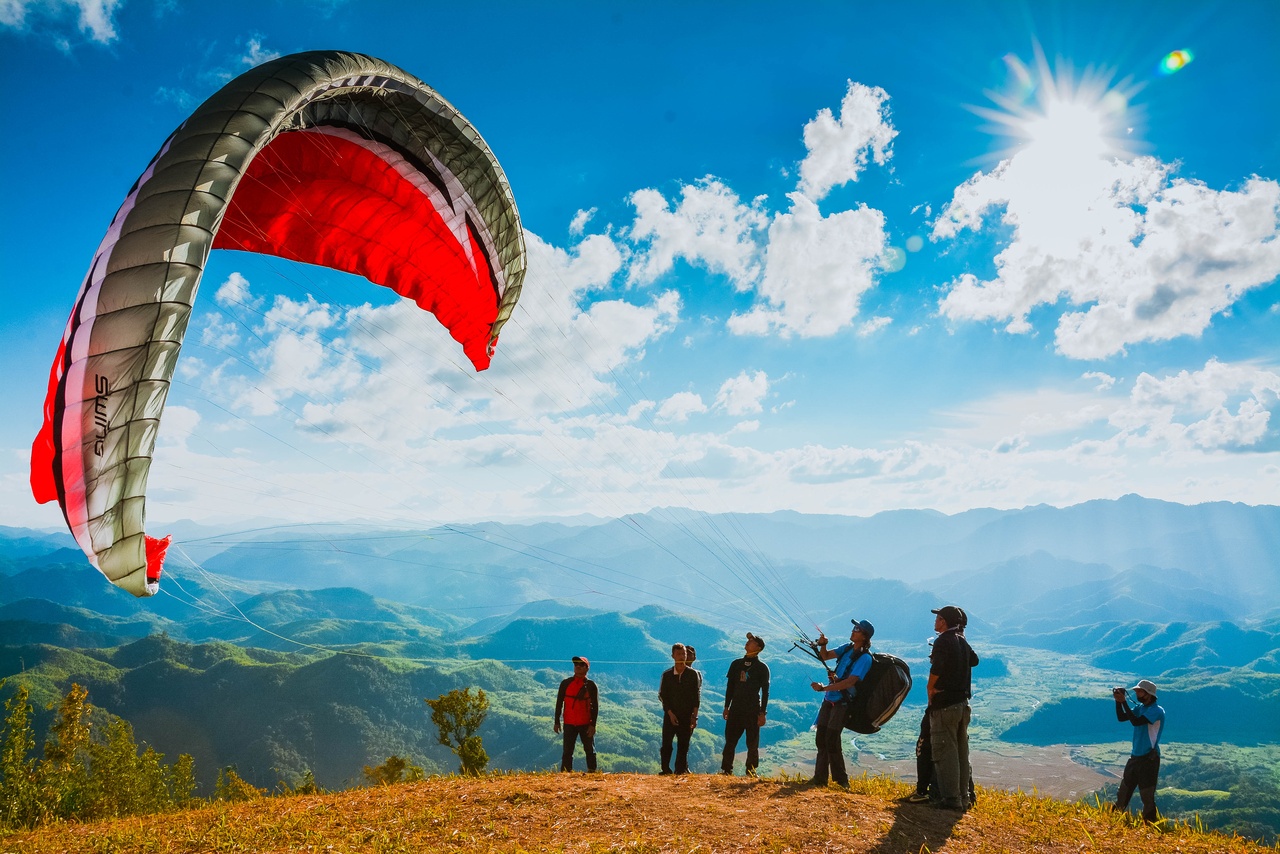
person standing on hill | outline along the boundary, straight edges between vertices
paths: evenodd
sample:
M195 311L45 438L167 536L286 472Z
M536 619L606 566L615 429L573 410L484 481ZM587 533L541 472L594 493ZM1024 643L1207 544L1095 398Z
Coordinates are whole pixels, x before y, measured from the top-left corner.
M934 781L940 798L932 805L942 809L965 810L968 805L964 790L966 781L972 776L969 760L968 729L971 716L969 701L971 697L971 670L979 661L963 634L964 613L959 607L949 605L932 611L935 615L934 629L938 632L930 656L931 665L927 688L930 741L935 769Z
M1138 791L1143 805L1142 816L1147 823L1154 823L1158 817L1155 799L1160 762L1159 744L1164 725L1165 711L1157 702L1157 689L1154 683L1144 678L1132 689L1140 705L1135 709L1129 706L1125 688L1119 686L1113 690L1117 719L1122 722L1130 722L1133 726L1131 755L1124 769L1114 809L1118 811L1127 811L1134 789Z
M688 774L687 758L691 736L697 724L697 715L700 704L701 675L687 666L687 650L684 644L676 643L672 648L673 666L662 673L658 695L663 709L663 726L660 752L661 774L671 775L672 740L677 740L674 774Z
M692 670L696 675L700 689L703 684L703 672L693 668L696 658L696 650L693 645L685 644L686 658L685 657L686 666Z
M770 681L769 667L757 657L765 647L765 639L748 632L744 648L745 655L731 663L728 671L723 716L725 722L725 746L722 753L721 775L732 775L737 746L744 733L746 737L746 775L756 776L759 760L759 733L766 720Z
M562 732L562 711L563 715L563 748L560 771L571 771L576 742L581 739L585 755L587 772L595 772L597 768L594 741L599 706L597 685L586 676L589 670L589 660L582 656L573 656L574 675L563 680L559 685L554 716L553 731L558 734Z
M927 706L921 721L919 736L916 745L917 782L916 791L900 800L914 804L924 804L940 800L935 778L929 722L929 711ZM968 804L973 805L976 801L976 790L971 769L968 780ZM956 608L960 613L960 623L959 632L963 637L967 624L967 615L962 608ZM971 660L975 665L978 661L976 652Z
M857 691L857 684L868 674L872 661L869 649L875 628L869 621L853 619L849 643L828 651L826 634L821 634L816 642L818 658L823 661L836 659L836 667L828 669L828 683L811 682L811 689L826 692L815 723L817 751L814 776L809 783L825 787L830 780L843 788L848 788L848 777L842 750L842 737L848 704Z

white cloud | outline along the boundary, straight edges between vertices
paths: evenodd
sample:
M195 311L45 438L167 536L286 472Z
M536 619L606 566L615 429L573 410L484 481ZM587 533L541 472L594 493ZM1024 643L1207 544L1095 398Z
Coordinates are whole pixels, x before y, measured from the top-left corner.
M820 200L834 187L858 179L859 174L866 168L869 157L882 166L892 155L890 147L897 132L889 121L887 103L889 95L883 89L849 81L838 120L827 107L820 110L816 117L805 125L803 133L807 153L800 165L800 191L814 200Z
M782 461L791 481L808 484L829 484L884 476L933 478L940 474L940 469L928 460L929 455L919 443L909 442L898 448L884 451L846 447L832 448L811 445L788 451Z
M521 429L540 429L539 419L571 413L591 405L609 407L620 397L615 381L628 375L618 369L643 356L645 344L670 331L680 316L681 300L674 290L653 294L642 304L590 297L605 287L622 264L622 254L608 237L592 236L566 251L528 234L529 267L521 300L503 334L491 370L477 375L435 318L407 300L345 308L315 301L278 298L260 320L254 312L255 301L245 278L233 273L214 295L228 315L255 329L244 356L259 372L245 371L241 360L228 360L216 370L203 371L205 386L234 401L235 410L254 416L286 417L318 438L345 443L348 447L375 446L381 454L417 458L428 452L423 443L448 429L484 436L501 423L518 423ZM641 400L619 417L632 420L655 404ZM214 337L232 327L215 317L205 328Z
M874 273L886 246L883 213L863 206L823 217L814 202L802 194L792 193L790 213L777 215L770 227L764 275L756 289L760 302L743 314L734 314L727 323L733 333L763 335L774 331L786 337L794 334L802 337L829 336L849 326L858 314L861 296L875 284Z
M769 390L769 380L765 371L757 371L753 374L743 371L737 376L726 380L717 392L715 403L717 409L734 416L758 413L764 409L762 403Z
M271 51L263 48L261 37L254 36L247 39L246 51L239 61L245 68L252 68L282 56L278 51Z
M892 324L892 318L881 316L876 316L859 325L856 334L860 337L868 337Z
M215 300L220 306L229 307L238 305L250 308L256 308L262 301L251 296L250 282L239 272L232 272L228 277L216 290L214 296Z
M624 251L611 239L604 235L591 235L579 242L572 252L551 245L530 232L525 232L529 264L528 276L536 279L534 287L550 293L558 294L563 302L557 305L558 309L571 310L574 303L583 292L605 288L624 263Z
M1126 405L1111 416L1111 423L1122 430L1125 440L1132 443L1165 445L1173 449L1228 450L1273 449L1280 435L1270 417L1280 411L1280 371L1247 363L1225 363L1210 359L1200 371L1185 371L1161 379L1144 372L1135 382Z
M658 408L655 418L662 422L686 422L691 415L705 413L707 408L699 394L685 391L677 393L666 399Z
M241 339L239 327L234 321L216 316L210 316L206 325L201 331L200 340L202 344L217 349L225 349L234 347L240 343Z
M120 4L120 0L0 0L0 25L21 29L27 25L28 13L52 19L55 25L63 23L71 12L77 13L77 28L92 40L105 45L115 41L118 35L114 23L114 15ZM69 48L65 39L60 37L59 43Z
M1280 182L1253 177L1236 190L1214 190L1199 182L1170 177L1174 168L1153 158L1090 161L1071 168L1041 161L1024 150L989 173L979 173L957 189L934 224L933 239L951 239L964 229L979 230L994 210L1012 230L1011 239L995 258L996 276L987 281L967 272L953 281L938 308L951 319L1005 322L1008 333L1032 332L1029 313L1039 306L1066 304L1060 312L1054 341L1059 352L1074 359L1100 359L1124 352L1126 345L1198 335L1246 293L1280 277Z
M576 213L571 222L569 228L570 235L578 236L583 233L586 225L594 216L597 212L597 208L593 207L588 210L579 209Z
M1096 381L1096 388L1101 391L1105 391L1110 389L1116 384L1116 378L1104 372L1087 372L1082 375L1082 379Z
M769 222L759 199L751 205L742 204L735 192L709 175L696 184L683 186L675 210L658 190L642 189L632 194L629 200L636 210L636 218L628 234L629 239L645 247L636 254L628 274L628 282L649 283L668 272L677 259L728 276L739 290L747 287L759 276L759 250L755 237Z

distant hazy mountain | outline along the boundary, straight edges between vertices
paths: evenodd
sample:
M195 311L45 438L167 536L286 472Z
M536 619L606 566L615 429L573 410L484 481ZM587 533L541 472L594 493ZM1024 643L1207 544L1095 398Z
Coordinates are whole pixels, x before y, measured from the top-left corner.
M172 554L163 596L142 603L108 587L60 537L17 529L0 529L1 601L44 597L119 617L145 611L187 622L269 590L353 588L376 598L434 609L469 623L492 619L467 632L471 637L497 630L529 603L551 600L596 612L625 612L650 603L730 630L782 631L793 624L812 635L819 626L839 638L850 616L873 620L881 638L919 639L931 630L930 608L949 601L966 607L976 633L1023 638L1109 622L1249 622L1280 613L1280 507L1219 503L1190 506L1129 496L1063 508L1040 506L1010 511L976 510L949 516L932 511L892 511L865 518L793 513L711 514L669 508L602 522L452 525L419 532L360 526L295 526L221 536L200 532L199 547L210 554L198 570Z

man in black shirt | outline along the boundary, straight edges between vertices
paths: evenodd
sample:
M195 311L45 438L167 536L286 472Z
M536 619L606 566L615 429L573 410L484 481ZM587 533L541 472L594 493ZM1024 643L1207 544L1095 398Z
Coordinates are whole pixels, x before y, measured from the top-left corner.
M963 810L968 806L963 787L972 774L969 764L968 727L970 721L971 669L979 661L963 634L964 613L957 606L946 606L935 610L935 631L939 632L930 655L931 666L927 687L930 738L935 770L935 781L940 799L934 805L944 809Z
M659 696L663 711L663 726L660 753L662 775L671 774L672 741L674 737L677 743L674 774L688 774L687 758L692 731L696 726L700 697L701 677L697 672L687 666L685 645L677 643L672 648L673 667L663 672L660 683Z
M747 747L746 772L748 776L754 776L759 763L759 731L766 721L770 674L767 665L757 657L765 646L765 640L751 633L746 633L745 656L731 663L728 673L723 716L725 720L725 745L722 756L721 774L732 775L735 753L740 738L745 734Z

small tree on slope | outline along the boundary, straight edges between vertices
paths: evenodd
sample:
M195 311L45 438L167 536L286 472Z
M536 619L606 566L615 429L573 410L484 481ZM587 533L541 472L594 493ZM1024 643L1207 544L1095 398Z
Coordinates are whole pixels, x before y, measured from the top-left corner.
M483 690L477 689L475 694L468 688L461 691L454 689L434 700L428 699L424 700L431 709L431 716L439 731L438 738L439 743L451 749L460 759L460 773L467 775L478 775L483 773L489 758L483 747L481 738L475 734L485 719L489 705L488 700Z

